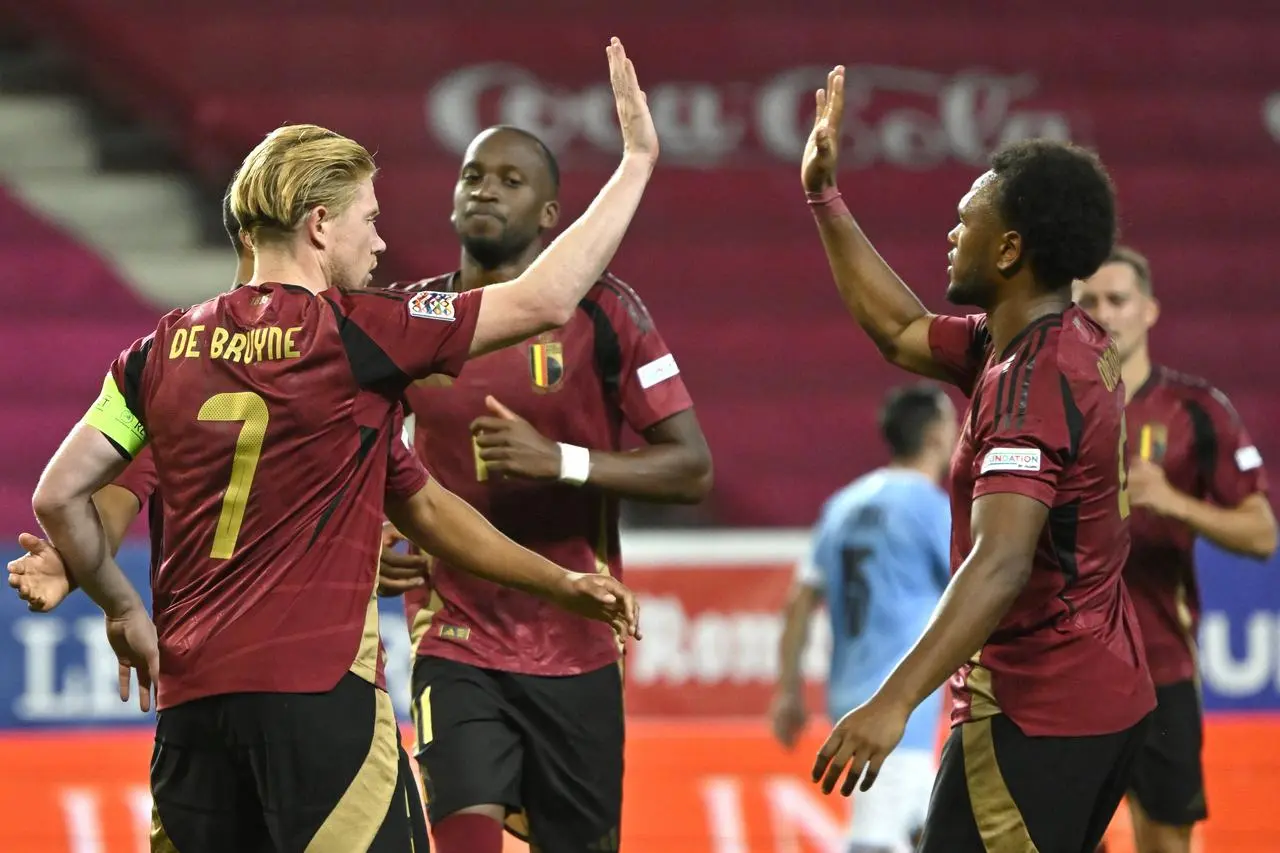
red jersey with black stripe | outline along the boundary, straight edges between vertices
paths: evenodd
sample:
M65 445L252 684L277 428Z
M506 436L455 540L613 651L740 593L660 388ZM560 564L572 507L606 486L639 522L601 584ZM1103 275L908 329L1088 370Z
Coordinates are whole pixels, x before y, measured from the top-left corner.
M1028 735L1086 736L1120 731L1134 725L1156 705L1135 611L1121 577L1130 546L1127 506L1124 401L1118 355L1106 332L1075 305L1064 312L1038 319L1021 332L1002 353L994 353L985 315L933 318L929 339L934 359L971 400L951 468L953 572L972 551L971 503L986 493L1015 493L1037 500L1049 509L1026 585L975 658L952 677L953 725L1004 713Z
M1262 459L1229 399L1206 381L1157 366L1128 403L1129 453L1160 464L1171 486L1187 495L1226 508L1236 507L1249 496L1267 491L1267 481ZM1131 518L1132 549L1123 574L1137 611L1153 679L1158 686L1194 679L1197 674L1195 650L1200 614L1200 602L1194 562L1195 533L1185 523L1136 507Z
M562 566L577 572L622 574L618 499L589 486L488 476L474 449L470 424L488 413L484 398L491 394L549 439L603 451L622 450L624 426L638 434L693 405L674 358L639 296L626 284L607 272L589 291L566 326L469 361L457 377L437 376L415 383L405 395L415 415L415 447L434 479L478 509L500 532ZM474 577L438 560L432 566L430 589L405 594L411 637L419 655L436 656L490 669L546 676L566 676L590 671L615 662L620 653L611 627L565 612L534 596ZM397 288L453 290L457 273Z
M152 596L160 653L158 704L161 710L206 696L247 692L326 692L348 671L377 684L381 667L375 593L384 498L402 391L417 376L457 374L469 355L482 295L327 290L317 294L291 284L245 286L162 318L154 333L132 344L113 364L99 402L87 418L128 455L151 448L163 511L161 561L153 573Z

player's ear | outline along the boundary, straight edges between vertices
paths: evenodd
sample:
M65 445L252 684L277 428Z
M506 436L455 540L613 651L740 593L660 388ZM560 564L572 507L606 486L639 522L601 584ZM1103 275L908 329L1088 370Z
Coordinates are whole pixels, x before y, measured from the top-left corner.
M1147 327L1150 328L1157 322L1160 312L1160 306L1158 300L1153 296L1148 296L1143 309L1144 319Z
M547 230L555 227L558 221L560 213L560 206L557 200L553 200L548 202L544 203L539 220L539 224L542 230Z
M1015 231L1006 231L1001 236L998 250L997 267L1002 273L1013 274L1021 264L1023 247L1021 235Z
M307 212L304 223L308 240L317 248L325 249L330 239L333 226L333 219L325 205L318 205Z

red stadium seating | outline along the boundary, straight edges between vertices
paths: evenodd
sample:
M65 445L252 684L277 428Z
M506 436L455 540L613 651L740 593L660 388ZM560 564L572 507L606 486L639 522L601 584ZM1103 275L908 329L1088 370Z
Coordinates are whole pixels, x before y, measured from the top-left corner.
M727 524L804 524L831 489L880 460L872 413L885 386L904 377L884 365L839 304L797 184L798 149L811 111L806 98L827 64L845 60L867 87L851 86L849 171L841 186L870 235L933 309L943 308L945 238L958 200L1000 140L1030 133L1065 133L1099 148L1119 188L1125 238L1150 255L1165 315L1154 337L1158 358L1177 368L1205 375L1232 394L1265 453L1280 459L1280 442L1267 427L1280 413L1266 354L1280 302L1272 282L1280 158L1262 114L1268 91L1280 87L1280 10L1242 0L1203 4L1174 0L1147 14L1116 12L1107 0L1079 0L1053 13L1003 1L982 17L940 12L928 0L904 0L863 16L837 0L818 0L791 14L763 1L716 4L692 15L674 0L649 2L642 13L598 10L583 18L558 0L460 18L412 0L393 0L363 9L339 0L299 4L181 0L49 0L0 4L32 31L66 44L84 61L104 93L168 130L189 159L216 185L264 132L286 121L315 121L348 133L378 150L389 270L400 278L448 270L457 258L446 217L460 148L472 131L499 120L531 124L553 140L564 166L566 213L576 216L607 174L616 146L602 49L609 35L624 36L664 129L664 161L613 270L641 291L676 352L717 455L716 516ZM106 312L117 297L94 292L92 301ZM48 376L39 381L70 390L73 382ZM100 357L82 368L96 375L105 363ZM112 346L130 337L122 322Z

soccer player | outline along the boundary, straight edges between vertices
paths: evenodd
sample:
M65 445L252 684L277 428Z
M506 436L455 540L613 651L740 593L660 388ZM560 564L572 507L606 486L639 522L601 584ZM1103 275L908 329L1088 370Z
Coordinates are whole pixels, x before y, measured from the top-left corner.
M101 488L93 497L112 556L116 554L129 528L144 506L149 506L153 565L158 565L160 557L161 503L153 500L156 486L156 469L150 448L144 448L115 481ZM28 553L8 564L8 583L34 612L50 612L76 588L57 551L45 541L30 534L20 534L19 543ZM400 442L393 442L389 458L387 496L391 500L412 498L424 485L421 466ZM249 281L253 276L254 256L246 235L240 228L231 206L232 185L228 185L222 204L223 224L235 250L237 261L233 288ZM379 575L379 588L381 593L402 592L423 584L421 574L413 566L383 565Z
M959 203L959 220L950 233L948 301L980 308L982 315L932 315L877 254L847 210L835 185L845 69L836 66L817 95L817 116L803 159L802 178L842 300L888 360L906 370L955 383L971 400L951 470L953 577L927 629L871 699L841 719L819 752L812 775L830 793L848 767L841 793L850 795L866 768L863 790L871 787L885 757L898 744L911 711L951 675L953 730L944 750L921 844L924 853L1009 849L1080 853L1096 848L1125 790L1155 699L1137 622L1120 574L1129 549L1123 389L1117 352L1105 331L1070 301L1072 281L1092 275L1111 252L1115 227L1114 190L1097 157L1074 146L1042 139L1003 146Z
M410 388L416 448L435 479L467 500L507 535L555 562L581 572L620 575L618 498L695 504L709 491L712 459L676 362L635 290L606 272L585 295L565 327L469 362L456 379L435 376ZM412 679L418 750L434 837L440 853L499 853L504 825L542 851L617 850L622 796L624 725L619 645L608 627L558 612L526 594L469 577L443 557L431 569L429 587L406 595L406 610L417 655ZM451 216L462 247L459 270L407 288L479 294L521 275L544 251L544 234L558 222L559 171L554 156L537 137L509 126L479 133L463 156ZM645 447L623 452L620 431L625 423L645 439Z
M852 482L827 501L815 532L812 557L800 563L787 606L779 649L780 673L770 717L774 734L784 747L792 749L807 720L800 663L812 614L825 598L833 637L827 692L829 714L834 721L869 699L925 628L950 575L950 513L947 495L940 486L956 444L957 417L949 398L935 385L924 383L890 390L880 414L880 431L891 453L889 464ZM896 853L914 848L925 817L936 770L935 747L942 708L941 691L936 691L911 713L900 748L884 762L876 786L857 798L846 846L847 853Z
M656 133L629 61L616 38L607 49L624 144L623 160L590 209L514 281L469 294L361 292L385 246L377 234L373 159L359 144L317 126L287 126L271 133L247 157L235 180L232 207L255 247L255 278L247 285L161 320L155 333L131 345L113 364L98 401L65 441L41 478L33 502L38 519L81 587L107 612L107 634L123 666L138 667L144 709L158 675L157 749L152 761L153 849L222 850L266 846L324 851L425 849L425 827L413 818L390 700L380 687L375 585L388 448L401 395L411 380L433 374L457 375L464 361L564 323L611 258L641 198L657 155ZM155 624L110 555L90 497L146 445L152 446L164 508L162 561L153 586ZM463 564L522 563L522 575L564 575L555 565L497 535L477 542L466 534L485 527L428 486L426 498L390 513L398 528L431 527L422 547ZM635 607L622 586L572 575L580 611L632 630Z
M1277 526L1266 494L1267 484L1261 457L1226 396L1205 381L1151 363L1147 337L1159 314L1148 261L1132 248L1118 247L1094 275L1074 286L1075 299L1116 341L1126 393L1130 451L1129 484L1132 547L1123 575L1135 605L1156 690L1157 706L1146 741L1137 758L1129 799L1139 853L1190 853L1193 826L1208 816L1201 755L1203 727L1195 649L1200 611L1194 556L1194 540L1201 536L1230 551L1264 560L1276 550Z

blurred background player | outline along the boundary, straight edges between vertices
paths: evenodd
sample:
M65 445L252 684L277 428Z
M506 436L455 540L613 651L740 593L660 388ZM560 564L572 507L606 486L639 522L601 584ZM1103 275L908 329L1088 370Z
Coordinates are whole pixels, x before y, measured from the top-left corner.
M844 93L844 68L837 66L817 95L815 124L803 158L801 178L842 300L887 359L906 370L952 382L972 399L951 471L953 577L923 635L871 698L840 720L819 752L812 774L829 794L846 770L841 794L873 785L881 764L901 739L910 711L951 677L953 730L944 749L920 848L925 853L979 853L1003 847L1052 853L1084 853L1098 845L1125 791L1155 698L1133 609L1120 577L1129 545L1123 400L1117 352L1102 328L1071 302L1072 282L1095 273L1112 250L1116 223L1113 185L1095 155L1068 144L1038 139L1004 145L962 199L950 234L948 301L984 311L967 317L931 314L879 256L846 208L835 185Z
M779 680L771 714L773 733L786 748L792 749L807 720L800 663L812 614L825 599L834 639L827 686L828 712L833 722L869 699L925 628L950 577L950 513L948 496L940 486L955 448L958 420L952 403L936 385L923 383L891 389L879 416L880 431L890 452L889 464L858 479L834 495L825 505L814 536L812 559L800 563L785 614L779 653ZM885 761L875 787L856 797L846 853L897 853L914 850L925 817L936 772L936 744L942 716L942 693L939 689L912 712L899 748Z
M509 537L560 564L582 572L620 575L618 498L696 504L711 488L711 456L677 365L641 300L629 286L606 271L564 327L470 362L457 378L430 377L407 392L415 418L415 447L435 479L467 500ZM623 704L618 641L607 627L551 609L533 597L468 577L444 559L432 566L429 590L409 593L405 606L416 655L412 679L420 761L435 842L442 853L498 853L504 824L545 853L617 849L622 796ZM455 188L452 221L462 247L459 270L406 288L470 293L519 276L544 250L544 234L558 223L559 170L554 156L537 137L513 127L493 127L477 135L465 153ZM622 450L624 425L644 437L644 447Z
M521 278L476 294L362 292L385 245L377 233L373 159L360 144L315 126L287 126L273 132L252 151L234 180L233 208L255 247L255 278L245 286L163 319L153 334L132 344L113 364L98 400L48 464L32 500L37 517L83 589L107 614L107 635L121 662L121 698L128 695L128 667L137 667L144 711L154 682L160 708L152 764L152 849L221 850L265 844L322 851L426 849L425 825L413 815L407 766L381 670L374 591L387 447L404 387L416 377L457 373L464 361L562 323L611 258L643 194L657 155L656 135L631 65L616 38L607 51L624 143L622 162L591 208ZM153 445L164 510L165 549L153 582L154 626L140 597L111 557L91 496L147 444ZM563 574L556 566L502 538L480 547L443 523L422 545L455 560L512 560ZM596 601L601 615L625 601L612 594Z
M1201 601L1195 569L1195 538L1202 537L1227 550L1258 559L1270 558L1276 547L1277 527L1266 493L1267 485L1262 459L1227 397L1204 380L1152 364L1147 338L1159 315L1148 260L1131 248L1118 246L1098 272L1075 285L1075 301L1107 329L1118 347L1127 401L1132 547L1123 574L1139 618L1159 705L1136 765L1129 801L1139 853L1189 853L1194 825L1208 817L1202 758L1203 727L1196 653Z

